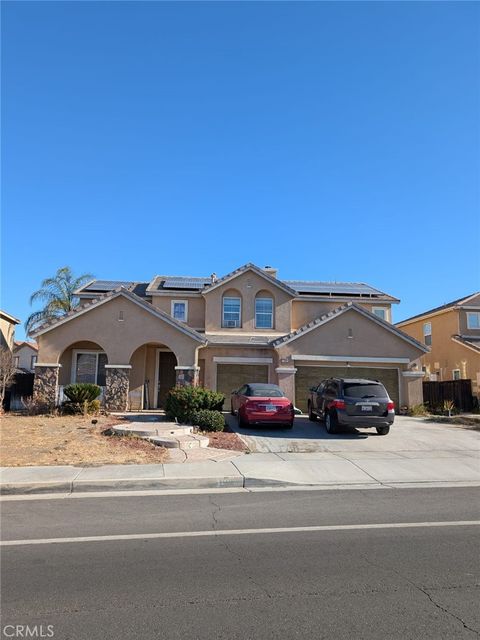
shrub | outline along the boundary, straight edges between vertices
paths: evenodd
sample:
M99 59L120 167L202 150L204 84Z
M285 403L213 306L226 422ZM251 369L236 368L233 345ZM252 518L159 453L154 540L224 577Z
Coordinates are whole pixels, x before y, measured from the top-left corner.
M225 398L224 394L218 393L202 387L184 386L177 386L169 391L165 405L166 414L169 419L176 419L180 422L189 422L194 412L202 410L219 411L221 410Z
M68 401L62 402L61 409L64 414L84 414L82 415L97 414L100 410L101 405L99 400L88 401L86 400L82 403Z
M91 402L95 401L99 396L101 392L101 388L97 385L89 383L78 383L65 386L64 393L71 402L82 404L86 401Z
M427 416L428 412L426 406L423 404L416 404L418 405L414 405L408 410L408 415L413 416Z
M223 415L218 411L205 409L201 409L192 414L191 419L192 424L197 426L204 431L223 431L225 426L225 420Z

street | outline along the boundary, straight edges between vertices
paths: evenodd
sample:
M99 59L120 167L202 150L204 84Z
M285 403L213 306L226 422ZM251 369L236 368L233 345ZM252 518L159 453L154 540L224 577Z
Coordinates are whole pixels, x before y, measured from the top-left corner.
M479 555L478 551L479 497L477 488L230 492L165 495L6 500L2 502L2 540L9 545L2 548L3 638L13 625L52 625L55 639L202 638L403 638L476 638L480 633L478 606Z

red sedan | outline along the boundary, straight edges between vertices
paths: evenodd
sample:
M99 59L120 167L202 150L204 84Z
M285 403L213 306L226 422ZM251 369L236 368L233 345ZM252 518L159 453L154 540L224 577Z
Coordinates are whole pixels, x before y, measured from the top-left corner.
M244 427L252 425L280 425L286 428L292 428L294 419L294 408L292 403L289 399L285 397L281 389L277 385L261 383L250 383L244 385L237 390L232 392L231 399L231 414L237 416L239 426Z

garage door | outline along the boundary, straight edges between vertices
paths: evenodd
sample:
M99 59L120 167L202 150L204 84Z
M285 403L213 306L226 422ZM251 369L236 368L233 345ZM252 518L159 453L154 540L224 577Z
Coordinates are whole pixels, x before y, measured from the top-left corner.
M268 365L246 365L224 364L217 364L217 391L224 393L226 398L224 409L226 410L230 408L230 398L232 390L236 390L246 383L253 382L268 383Z
M378 380L382 382L386 388L391 398L395 403L397 408L399 404L398 375L397 369L361 367L321 367L297 366L296 380L295 405L305 412L307 409L307 401L310 387L314 386L324 379L332 377L349 378L362 378Z

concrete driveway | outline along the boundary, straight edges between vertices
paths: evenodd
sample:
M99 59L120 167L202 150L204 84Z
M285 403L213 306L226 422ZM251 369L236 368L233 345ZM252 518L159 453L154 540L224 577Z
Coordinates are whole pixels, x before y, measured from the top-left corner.
M296 416L293 430L285 430L266 427L258 428L239 429L236 418L229 415L227 421L231 428L238 433L253 453L299 453L330 452L351 454L355 452L355 457L408 458L422 457L449 458L463 456L476 457L480 460L480 432L459 426L430 422L423 418L396 416L394 425L387 436L379 436L374 429L345 431L334 435L328 435L322 422L310 422L306 416Z

